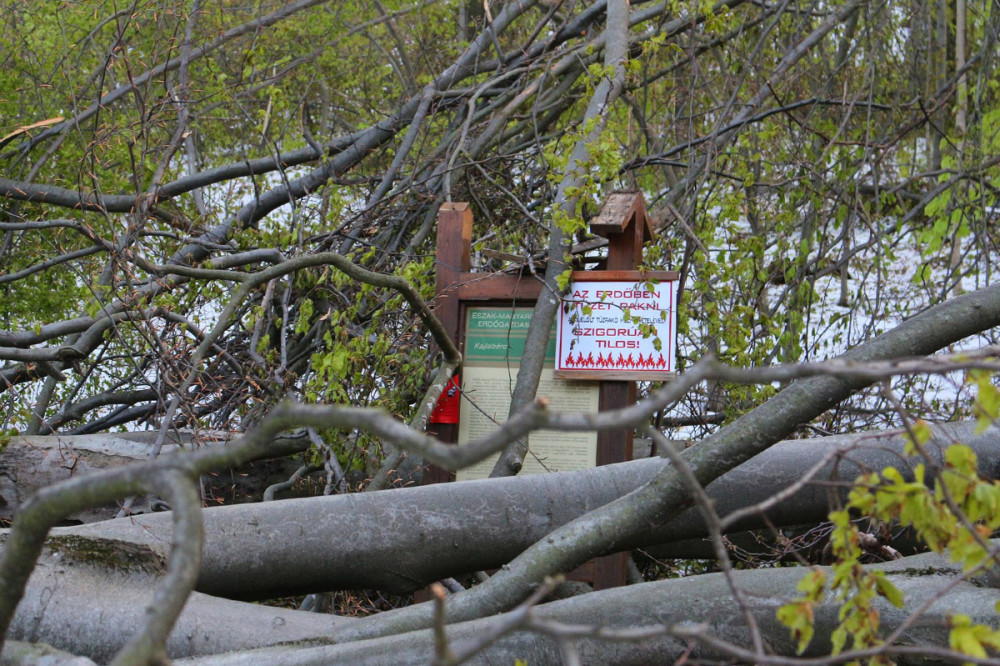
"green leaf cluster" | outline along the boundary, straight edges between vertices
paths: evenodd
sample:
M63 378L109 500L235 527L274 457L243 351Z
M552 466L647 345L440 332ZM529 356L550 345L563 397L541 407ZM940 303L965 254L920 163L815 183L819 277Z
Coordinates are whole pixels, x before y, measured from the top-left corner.
M924 462L914 465L913 479L907 479L895 466L863 475L854 484L845 507L829 514L833 527L829 541L835 558L829 582L817 569L806 575L799 587L805 597L785 604L778 612L778 619L790 629L802 653L813 636L812 606L821 600L825 591L835 594L840 603L839 624L831 637L835 655L848 646L858 649L879 646L879 612L874 602L880 597L899 608L903 603L902 594L881 571L867 569L861 565L863 552L859 545L858 516L911 528L933 552L946 553L966 571L995 565L987 538L1000 528L1000 483L979 476L976 454L966 445L954 444L945 449L944 463L931 483ZM991 627L972 624L968 617L958 616L953 621L950 640L952 649L971 656L984 657L987 649L997 649L1000 644L1000 632ZM910 431L908 454L926 456L924 445L928 443L932 430L919 420Z

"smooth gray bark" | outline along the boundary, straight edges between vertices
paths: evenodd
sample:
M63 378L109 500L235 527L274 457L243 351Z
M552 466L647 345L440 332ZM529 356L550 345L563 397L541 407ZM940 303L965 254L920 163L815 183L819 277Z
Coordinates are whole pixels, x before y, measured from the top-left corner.
M699 631L742 648L751 642L740 610L722 574L708 574L607 590L539 606L533 612L534 617L578 625L622 629L663 626L664 634L633 642L616 642L592 637L573 640L582 664L637 665L672 663L686 655L692 660L724 659L728 656L720 649L688 639L685 635ZM944 556L919 555L876 567L888 572L890 580L905 594L906 608L898 609L881 600L875 603L881 617L881 632L884 637L901 625L919 605L941 595L895 645L903 651L892 656L900 664L940 663L941 646L948 645L949 617L957 612L969 615L974 622L992 625L1000 596L994 576L982 576L942 590L962 572ZM285 648L183 661L177 666L245 666L267 663L283 666L307 666L331 664L378 664L411 665L431 663L434 655L434 638L430 629L353 643L293 650ZM799 596L795 586L806 571L801 568L742 570L735 574L771 653L789 656L797 654L788 629L776 621L775 612L786 600ZM530 664L564 663L559 648L553 639L525 631L515 631L464 663L473 664L509 664L520 658ZM827 599L815 609L816 636L803 657L829 655L829 636L838 623L839 605ZM504 615L447 626L447 635L454 649L478 641L494 623L505 620Z
M19 505L38 490L73 477L81 476L95 471L149 460L157 432L145 432L87 435L36 436L13 437L0 452L0 521L11 521ZM232 471L230 475L204 478L207 493L218 492L228 501L259 500L264 488L273 483L287 479L300 464L287 458L283 458L263 463L254 463ZM65 517L68 523L101 521L113 518L121 508L117 503L102 506L82 507ZM218 445L216 441L196 443L190 433L182 433L178 436L171 435L159 453L168 456L185 448ZM130 509L134 513L146 513L150 508L142 502L135 502Z
M501 566L561 525L633 491L669 465L657 458L575 472L466 482L369 493L299 499L205 509L205 544L198 590L230 598L261 599L327 590L376 588L399 593L416 589L442 578ZM805 472L828 456L843 450L842 460L831 459L812 483L766 512L767 520L780 527L820 523L829 511L829 481L851 482L859 473L892 465L904 470L903 439L898 432L783 441L707 486L720 515L760 502L800 480ZM168 545L172 518L167 512L55 530L53 534L122 540L162 550ZM937 435L929 449L940 455L941 448L954 441L968 442L979 456L981 474L1000 479L1000 432L992 428L976 438L973 423L935 425ZM619 547L629 548L703 537L707 531L697 512L691 509L666 524L636 535ZM749 516L733 526L734 531L764 526L762 516Z
M106 542L97 550L97 544L61 542L57 549L48 549L39 561L10 629L10 637L16 640L47 643L76 654L83 654L100 663L107 663L139 629L144 610L152 601L159 576L164 569L162 561L154 552ZM334 615L310 613L233 601L193 592L165 645L171 657L209 654L306 640L314 641L353 620Z

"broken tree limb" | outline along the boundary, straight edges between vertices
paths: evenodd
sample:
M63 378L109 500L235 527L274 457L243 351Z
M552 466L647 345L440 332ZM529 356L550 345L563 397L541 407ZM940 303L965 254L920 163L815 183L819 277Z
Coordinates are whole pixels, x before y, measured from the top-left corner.
M456 483L350 495L307 498L212 508L204 511L206 538L198 591L238 599L262 599L336 589L379 589L395 592L412 591L444 577L499 567L564 523L632 491L669 464L662 459L650 459L574 472ZM783 441L707 486L721 516L760 503L796 483L808 469L827 459L813 481L760 514L752 511L728 527L732 532L763 527L767 521L778 527L823 522L829 510L831 480L840 484L841 492L862 472L891 466L906 470L901 433L891 432ZM153 547L169 542L170 513L158 513L55 530L53 534L115 539ZM975 423L936 424L930 450L942 456L944 447L955 441L967 442L978 455L982 475L1000 479L1000 431L992 428L974 437ZM693 510L666 524L635 537L624 546L635 547L704 537L704 523ZM292 555L287 552L288 543L297 544Z
M673 663L679 659L745 661L754 654L747 649L748 632L740 610L723 575L718 572L606 590L538 606L508 634L463 663L488 665L524 661L530 664L563 663L564 651L555 637L570 641L583 664L632 664ZM966 614L976 623L992 625L1000 596L995 575L981 575L971 580L961 580L961 567L938 555L926 554L871 567L883 570L904 595L905 606L899 609L880 599L875 603L881 618L880 634L887 637L912 619L914 609L930 605L890 646L877 649L899 664L937 663L962 659L941 646L948 645L952 615ZM297 649L285 647L181 661L184 666L248 666L265 662L277 666L315 666L332 664L375 665L389 663L401 665L431 664L435 654L433 630L422 630L357 642ZM796 586L806 571L800 567L735 571L736 581L749 600L748 606L763 634L770 654L790 657L797 654L797 643L775 617L776 609L788 599L800 596ZM838 624L839 603L829 596L815 607L815 637L802 657L817 657L831 653L830 636ZM449 625L446 634L453 652L482 643L491 628L514 613ZM854 653L854 659L875 655L875 651ZM846 651L838 657L849 662L852 653Z
M67 479L101 470L149 460L157 432L141 432L91 435L14 436L0 452L0 524L10 523L19 505L38 490ZM300 464L283 457L276 457L264 462L253 462L230 471L208 474L203 477L206 500L232 503L259 500L265 488L280 480L286 480ZM161 452L167 456L185 448L225 445L226 438L194 437L191 432L173 433ZM66 524L85 523L111 519L118 513L119 507L116 503L102 506L82 507L66 516ZM307 449L309 444L303 438L280 453ZM148 513L150 508L137 504L132 507L132 513Z
M73 537L59 537L51 541L39 561L11 627L11 636L16 639L48 643L75 654L85 654L99 663L108 663L138 630L144 609L152 602L154 588L166 569L166 561L158 550L121 542ZM352 619L231 601L194 592L189 599L166 643L168 654L173 657L209 654L305 640L315 640Z

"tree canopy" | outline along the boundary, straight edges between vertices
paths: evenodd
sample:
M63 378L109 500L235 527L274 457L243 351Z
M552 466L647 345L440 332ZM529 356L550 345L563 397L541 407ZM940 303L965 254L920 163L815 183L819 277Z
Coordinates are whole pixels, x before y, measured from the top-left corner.
M517 542L510 567L447 600L447 618L466 641L485 631L523 629L546 575L565 573L594 555L655 542L639 537L697 503L709 528L687 534L721 546L727 518L713 513L701 490L785 438L905 428L898 455L926 455L924 466L873 477L833 503L824 573L783 591L782 610L746 601L723 550L714 554L736 599L746 634L714 634L661 619L657 645L678 657L689 645L746 662L806 648L828 589L855 604L833 628L818 651L856 649L858 658L907 657L892 646L912 620L884 629L862 623L873 603L896 603L897 574L861 568L862 513L876 525L911 525L931 550L963 553L955 580L971 581L997 552L990 544L992 485L983 447L930 460L931 422L978 418L978 437L1000 408L992 377L1000 309L993 284L1000 214L999 3L985 2L750 2L321 0L69 2L57 4L9 0L0 23L0 430L27 437L149 430L154 458L175 432L203 442L232 434L240 444L110 472L40 491L4 547L1 589L12 595L0 615L7 626L49 528L79 505L153 493L173 507L174 530L200 544L197 476L281 452L303 455L303 474L321 473L327 495L404 485L413 460L454 468L497 452L532 428L640 428L670 460L642 472L628 467L629 483ZM663 386L642 386L638 407L593 418L547 411L536 399L544 351L568 270L605 252L586 224L613 189L643 192L658 235L645 251L646 268L679 270L678 378ZM536 305L507 425L491 437L449 448L422 434L429 413L462 358L435 316L435 226L442 203L464 201L474 210L473 270L517 273L550 294ZM137 547L154 549L143 575L165 575L162 627L148 629L117 658L155 659L192 587L208 615L219 600L255 594L207 588L196 554L172 555L136 538ZM444 617L433 604L394 609L385 620L301 625L279 640L312 640L328 629L345 647L337 659L378 658ZM974 612L924 647L979 657L1000 643ZM365 585L400 592L466 571L416 567L412 585L389 584L381 569ZM602 612L555 609L550 620L595 626ZM494 475L514 475L525 451L508 446ZM532 631L572 642L573 632L536 619ZM274 593L323 592L282 580ZM764 615L794 640L779 648ZM215 647L215 653L265 645L248 640ZM667 439L698 442L679 455ZM646 653L623 650L621 660L641 663ZM515 637L510 654L535 648ZM808 466L795 468L788 484L807 476Z

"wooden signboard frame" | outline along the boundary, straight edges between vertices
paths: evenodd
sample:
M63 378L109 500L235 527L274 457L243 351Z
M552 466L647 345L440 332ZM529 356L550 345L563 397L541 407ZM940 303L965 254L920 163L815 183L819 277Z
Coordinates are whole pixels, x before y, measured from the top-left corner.
M437 237L436 314L452 338L462 348L465 308L471 306L533 306L541 292L542 282L529 275L471 273L472 212L469 203L447 202L439 210ZM608 255L597 268L609 272L627 271L630 276L641 265L643 244L653 238L652 228L642 195L637 192L617 192L611 194L590 226L593 231L608 238ZM624 552L596 559L576 572L573 578L589 580L597 590L624 585L628 553ZM630 428L598 433L597 466L632 460L633 433ZM636 383L632 381L601 380L599 386L599 411L606 411L627 407L636 401ZM427 430L444 442L457 443L458 424L434 423ZM454 474L430 465L424 472L423 484L454 481ZM665 272L650 276L660 279L676 279L676 273Z

